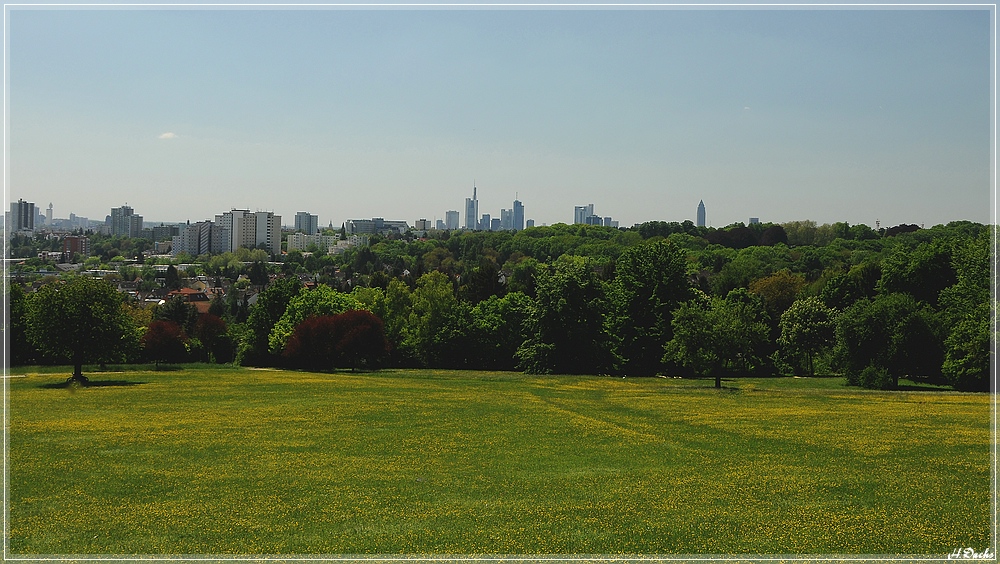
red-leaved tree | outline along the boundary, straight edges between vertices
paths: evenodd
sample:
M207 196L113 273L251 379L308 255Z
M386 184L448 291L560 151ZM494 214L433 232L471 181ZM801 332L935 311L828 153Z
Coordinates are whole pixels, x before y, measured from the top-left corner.
M187 354L185 343L187 339L180 325L174 321L158 320L151 322L142 337L141 342L146 357L154 361L158 367L158 362L182 362Z
M321 370L335 368L370 369L377 368L387 355L389 348L385 335L383 322L375 315L365 310L351 310L339 315L309 317L297 325L284 350L284 357L293 366L314 370Z
M367 310L351 310L334 317L337 323L343 327L344 331L335 348L339 365L346 368L357 369L377 369L389 352L389 344L386 338L383 321Z

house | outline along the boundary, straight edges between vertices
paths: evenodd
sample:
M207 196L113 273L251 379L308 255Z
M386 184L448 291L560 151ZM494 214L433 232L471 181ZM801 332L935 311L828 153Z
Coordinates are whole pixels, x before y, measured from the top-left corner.
M183 288L167 293L164 302L178 296L184 297L185 301L195 307L199 314L208 313L211 303L211 298L203 291L191 288Z

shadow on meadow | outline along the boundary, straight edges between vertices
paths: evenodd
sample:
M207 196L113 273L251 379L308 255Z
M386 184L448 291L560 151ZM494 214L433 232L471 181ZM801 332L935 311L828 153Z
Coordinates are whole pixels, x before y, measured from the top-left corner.
M63 382L38 385L39 388L50 389L67 389L88 388L111 387L125 387L146 384L147 382L117 380L88 380L84 382L75 381L70 378Z

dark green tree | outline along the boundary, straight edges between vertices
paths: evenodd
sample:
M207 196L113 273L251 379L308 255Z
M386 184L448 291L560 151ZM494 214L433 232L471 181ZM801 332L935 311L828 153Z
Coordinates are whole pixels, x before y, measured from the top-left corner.
M616 262L616 274L612 287L616 310L616 331L621 340L620 354L623 358L622 370L626 375L651 376L663 370L663 344L672 338L671 322L673 310L691 297L691 288L686 275L686 253L667 241L660 240L655 242L626 248Z
M471 329L474 338L472 368L490 370L515 370L517 363L516 352L526 339L528 322L534 306L532 299L522 292L511 292L502 297L492 296L474 306L471 311L472 323Z
M529 337L518 351L520 366L529 373L608 374L617 372L618 360L607 317L610 308L603 283L597 276L590 261L582 257L563 255L555 262L551 270L539 270L536 280L536 304L529 323Z
M302 291L303 287L300 281L294 277L277 279L273 282L257 296L256 303L249 307L249 312L246 323L247 330L244 334L244 340L239 343L237 358L238 364L264 365L273 363L275 359L269 354L269 337L273 328L284 313L291 299Z
M179 273L175 266L172 264L167 267L165 274L165 287L172 290L176 290L180 288L181 285Z
M957 279L952 263L951 251L944 242L921 243L916 249L911 250L903 246L899 247L881 262L882 275L877 287L880 293L908 293L919 301L934 305L938 303L938 295L942 290L955 283Z
M22 285L15 282L7 281L7 294L9 301L9 307L8 311L9 321L5 329L9 337L9 361L11 366L25 365L37 360L38 352L28 338L27 327L29 304L29 297L25 292Z
M156 306L153 315L153 320L166 320L171 321L179 325L186 333L191 334L197 321L198 315L196 307L192 304L188 303L185 297L178 295L169 299L162 305Z
M921 304L908 294L897 294L878 295L874 300L860 300L847 309L839 316L836 329L835 363L845 373L849 384L897 388L900 376L940 376L943 359L943 345L942 330L939 321L926 304ZM862 372L869 367L875 368L870 375L882 370L889 375L889 379L872 382L862 381Z
M716 318L710 298L702 294L700 298L694 299L682 305L672 313L672 338L665 346L664 361L676 364L686 369L695 377L715 377L715 388L721 388L723 361L723 348L720 342L721 336L715 325Z
M421 366L458 368L467 366L471 353L471 336L469 332L471 309L468 304L457 301L451 280L443 273L436 271L422 275L417 281L417 288L411 293L408 321L402 332L402 347L407 355L417 360ZM393 305L392 309L401 309L401 305ZM399 294L394 299L403 297Z
M266 266L262 261L254 261L250 267L249 272L250 283L255 286L259 287L263 287L267 285L269 281L269 278Z
M86 362L110 362L121 361L138 350L138 333L124 307L122 297L112 285L102 280L80 277L66 282L54 282L41 287L30 302L27 312L27 332L29 340L44 354L69 360L75 369L70 380L85 384L88 380L82 373L82 365Z
M957 388L967 390L987 391L990 386L990 369L992 357L992 346L996 338L991 324L996 314L996 301L990 291L992 276L990 269L992 255L990 233L984 232L979 237L968 238L956 247L952 258L957 277L957 283L939 293L939 304L942 309L942 315L949 332L944 344L945 358L942 369L945 378Z

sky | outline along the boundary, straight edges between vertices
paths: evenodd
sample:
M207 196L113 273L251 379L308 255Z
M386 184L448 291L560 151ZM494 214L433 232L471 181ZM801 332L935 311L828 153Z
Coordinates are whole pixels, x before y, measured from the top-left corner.
M757 217L763 220L932 225L957 220L994 222L992 12L987 9L656 8L612 9L305 8L249 9L6 6L6 198L53 205L55 217L81 216L102 220L112 208L128 204L148 222L201 221L233 208L274 211L290 226L299 210L318 215L320 225L373 217L397 220L443 219L447 210L463 210L476 185L480 212L497 217L517 197L537 224L572 223L574 206L593 203L599 216L611 216L625 226L652 220L693 221L699 201L705 201L708 224L719 227Z

